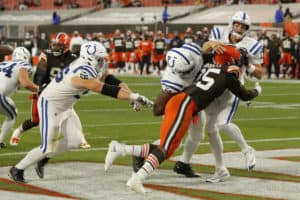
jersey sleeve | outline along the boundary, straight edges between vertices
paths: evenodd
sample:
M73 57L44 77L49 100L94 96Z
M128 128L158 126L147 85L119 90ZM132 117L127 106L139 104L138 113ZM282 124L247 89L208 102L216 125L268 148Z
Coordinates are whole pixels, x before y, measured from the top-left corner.
M238 97L244 101L247 101L252 99L258 96L258 92L254 89L249 90L244 87L241 83L235 76L231 74L227 74L226 79L227 86L230 91Z
M248 52L248 62L251 64L262 64L263 60L263 47L260 42L254 39L250 38L248 38L245 46Z

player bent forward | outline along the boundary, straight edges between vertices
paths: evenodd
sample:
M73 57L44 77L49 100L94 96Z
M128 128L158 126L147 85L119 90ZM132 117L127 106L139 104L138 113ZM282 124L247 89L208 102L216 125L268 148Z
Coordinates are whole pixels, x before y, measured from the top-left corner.
M149 144L139 145L126 145L113 141L110 143L108 152L105 161L105 169L106 171L112 166L113 162L118 156L131 155L143 157L147 157L145 164L143 166L136 174L134 173L128 181L126 185L133 190L140 193L145 193L142 183L163 161L171 157L187 131L193 115L201 110L205 109L214 99L222 94L224 90L228 89L241 99L244 100L250 100L257 96L261 91L261 88L258 84L254 90L248 90L242 85L238 79L241 72L240 66L232 65L205 64L206 71L200 77L197 83L188 87L181 92L171 97L171 99L166 104L164 116L160 129L160 144L158 145ZM242 55L237 51L228 59L229 61L233 60L238 61ZM176 65L179 58L173 62Z
M145 97L124 88L114 85L110 85L102 82L98 79L101 75L105 59L107 55L105 48L100 42L86 42L81 48L80 57L57 75L42 92L38 101L39 119L40 117L40 130L42 141L42 145L33 149L22 160L9 170L9 174L12 179L17 182L25 182L24 177L24 170L30 166L38 162L46 157L52 157L67 151L73 148L78 148L81 142L80 138L78 137L81 125L80 121L73 107L83 94L85 94L90 90L100 94L106 95L123 100L129 100L141 105L148 106L154 104ZM60 140L56 139L60 137L60 133L64 138Z

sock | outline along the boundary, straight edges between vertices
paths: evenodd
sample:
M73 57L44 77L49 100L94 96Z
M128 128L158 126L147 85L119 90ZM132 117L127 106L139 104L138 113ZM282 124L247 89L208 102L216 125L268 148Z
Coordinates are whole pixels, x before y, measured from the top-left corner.
M228 123L230 124L221 125L219 128L225 133L230 136L232 140L233 140L238 144L241 149L241 151L243 151L247 150L249 146L248 145L239 127L236 125L232 123Z
M131 155L144 158L148 156L149 155L150 145L148 144L144 144L142 145L126 145L125 148L125 154L127 155Z
M14 166L17 168L23 170L36 163L45 157L45 154L43 154L40 148L41 147L37 147L33 149L29 152L27 154L19 163Z
M137 175L142 179L140 180L144 180L147 177L157 168L158 168L159 164L158 158L153 154L151 153L148 157L145 163L141 169L137 172Z
M6 118L3 123L2 125L0 137L0 142L4 142L5 138L9 131L13 128L15 122L14 118L13 120L10 120Z
M225 166L223 160L223 154L222 156L223 150L223 145L222 140L220 136L218 131L217 131L213 133L209 133L209 139L211 150L214 156L216 164L216 168L224 168Z

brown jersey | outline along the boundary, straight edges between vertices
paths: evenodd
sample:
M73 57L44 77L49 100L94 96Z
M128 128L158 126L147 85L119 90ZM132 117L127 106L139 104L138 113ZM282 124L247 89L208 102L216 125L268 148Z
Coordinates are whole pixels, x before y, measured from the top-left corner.
M37 77L34 78L34 82L39 85L48 84L60 71L66 67L77 58L75 54L71 53L71 51L68 51L59 56L54 56L52 51L49 49L44 52L41 53L40 58L45 60L47 64L46 74L42 81L40 82L38 81L37 83L36 79Z
M207 64L202 67L207 71L201 74L196 84L189 86L183 91L190 96L196 103L199 110L205 109L216 97L221 96L224 91L228 89L234 94L243 100L250 100L257 96L258 92L254 89L248 90L243 86L235 75L227 72L228 66L224 66L213 64Z

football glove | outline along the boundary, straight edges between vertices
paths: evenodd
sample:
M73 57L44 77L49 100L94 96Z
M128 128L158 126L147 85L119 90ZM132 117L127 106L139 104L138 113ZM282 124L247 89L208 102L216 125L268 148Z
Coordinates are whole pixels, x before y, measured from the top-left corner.
M131 105L132 105L134 110L137 111L139 111L140 110L142 106L147 107L152 107L154 103L146 97L137 93L133 93L130 95Z

